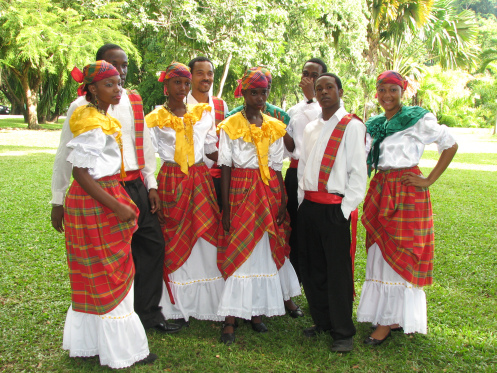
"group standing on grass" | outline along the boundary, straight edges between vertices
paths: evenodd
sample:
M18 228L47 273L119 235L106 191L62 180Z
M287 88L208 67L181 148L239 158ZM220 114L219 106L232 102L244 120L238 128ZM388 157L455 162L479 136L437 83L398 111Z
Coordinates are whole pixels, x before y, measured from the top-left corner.
M427 333L426 300L423 286L432 283L434 241L432 212L428 188L444 172L458 149L446 126L439 125L433 115L420 107L402 106L402 98L408 82L398 73L386 70L377 79L377 98L385 112L365 122L343 108L341 80L337 75L327 72L326 64L316 57L304 63L300 85L304 99L287 112L266 102L271 89L272 75L264 65L246 70L234 95L243 98L244 104L229 112L225 101L210 95L215 68L206 57L196 57L187 66L173 61L158 78L164 85L165 103L144 117L142 101L137 92L123 90L128 64L126 53L116 44L106 44L98 50L95 62L71 73L80 84L79 98L70 105L54 164L52 183L52 226L65 234L72 302L65 321L63 346L71 357L99 356L100 364L115 368L151 363L159 357L149 351L145 329L172 334L190 325L189 319L223 321L220 340L227 345L235 343L236 318L245 319L256 333L269 331L261 318L288 314L295 318L305 316L292 299L304 288L314 325L303 330L307 338L328 331L333 339L332 352L350 352L353 348L354 259L356 246L357 207L365 196L368 173L375 172L365 199L362 221L366 229L367 267L357 315L359 322L372 322L374 330L364 343L379 346L393 331ZM426 179L417 167L425 145L436 142L442 155ZM281 173L285 156L292 159L284 181ZM161 160L161 169L156 180L156 152Z

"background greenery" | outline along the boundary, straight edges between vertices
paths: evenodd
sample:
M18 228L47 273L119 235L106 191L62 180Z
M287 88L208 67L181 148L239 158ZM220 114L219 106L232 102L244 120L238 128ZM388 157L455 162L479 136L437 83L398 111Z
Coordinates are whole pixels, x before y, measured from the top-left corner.
M105 42L120 44L130 56L128 87L138 88L144 99L146 112L163 101L162 89L157 81L157 73L174 60L186 63L195 56L204 55L212 59L216 68L214 93L224 98L231 107L238 104L232 94L240 77L247 67L265 63L272 71L274 78L270 101L286 109L300 99L298 84L303 61L311 57L320 57L328 64L329 68L343 78L346 107L366 119L380 110L373 98L376 74L386 69L396 69L409 78L411 88L406 95L406 103L423 105L435 113L441 122L451 126L487 127L496 124L497 104L496 60L497 56L497 0L272 0L261 2L237 0L5 0L0 3L0 102L12 106L12 113L23 114L30 128L38 128L38 124L54 120L65 111L76 94L76 84L68 75L74 65L81 67L95 59L95 52Z
M162 372L389 372L495 372L497 367L497 320L494 313L497 308L497 284L495 270L497 266L497 198L495 194L497 172L450 169L431 188L436 234L435 283L426 289L428 304L428 335L404 335L398 332L378 348L365 347L361 340L371 332L369 324L357 324L358 330L353 353L343 355L330 353L331 337L325 334L312 341L303 336L302 329L312 324L306 300L303 296L297 299L307 316L296 321L288 316L264 318L270 332L264 335L256 335L249 326L242 323L237 331L237 343L229 348L219 342L221 323L192 320L191 327L175 335L163 335L148 331L150 349L161 357L153 366L131 367L125 371ZM97 358L83 359L71 358L61 348L64 319L71 300L63 236L50 226L50 181L54 155L43 153L48 147L55 151L55 145L45 139L44 143L23 144L0 142L0 262L2 266L0 273L0 371L93 372L109 371L99 365ZM366 254L364 248L364 229L359 225L355 286L359 297L365 274ZM495 166L496 154L457 154L455 162ZM436 152L426 151L425 159L437 158ZM12 155L11 151L26 151L26 155Z

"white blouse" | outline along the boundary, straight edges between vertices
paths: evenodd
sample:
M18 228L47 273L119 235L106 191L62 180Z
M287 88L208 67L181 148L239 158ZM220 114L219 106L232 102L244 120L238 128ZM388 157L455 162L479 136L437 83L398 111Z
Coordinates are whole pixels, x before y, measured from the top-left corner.
M220 135L218 161L219 166L223 165L231 167L240 168L259 169L259 165L257 156L256 147L253 143L246 142L241 138L233 140L229 137L223 129L220 129ZM284 148L283 136L269 146L268 166L276 171L282 171Z
M447 126L438 124L435 116L431 113L427 113L413 126L403 131L400 131L385 138L380 145L380 152L378 170L385 170L403 168L409 168L418 165L424 150L425 145L436 143L439 153L451 147L456 143L455 138L451 135ZM366 153L369 153L372 143L372 139L369 132L366 137Z
M114 175L120 173L121 163L121 153L114 135L105 135L100 127L83 133L73 139L67 143L67 147L70 149L67 161L71 163L73 167L86 168L91 177L96 180L106 176Z
M195 163L203 162L203 154L210 154L216 152L217 150L216 144L218 140L216 133L215 127L212 126L212 119L208 111L203 111L201 119L193 125L194 152L195 154ZM174 158L176 141L176 132L173 128L165 127L161 128L157 126L152 128L151 127L152 141L160 157L163 162L175 162Z

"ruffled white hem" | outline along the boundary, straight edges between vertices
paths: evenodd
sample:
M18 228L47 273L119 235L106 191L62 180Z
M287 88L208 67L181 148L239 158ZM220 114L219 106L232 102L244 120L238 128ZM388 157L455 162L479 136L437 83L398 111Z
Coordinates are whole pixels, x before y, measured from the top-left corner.
M174 298L175 304L171 303L165 284L164 287L160 304L163 314L166 319L178 319L183 318L188 321L190 317L202 320L222 321L224 318L217 314L218 305L223 291L225 282L217 266L217 248L202 238L200 238L193 248L190 256L186 262L177 270L173 273L169 275L169 285Z
M75 167L92 169L96 167L98 155L89 154L89 153L81 151L79 147L72 150L66 160L71 163Z
M366 275L366 279L362 289L360 300L357 312L357 320L360 322L370 322L374 324L385 325L399 324L403 328L405 333L427 333L427 320L426 297L423 288L417 287L406 281L392 269L384 259L380 249L376 243L368 249Z
M226 281L224 289L219 306L218 315L223 316L233 316L245 319L252 319L250 317L264 315L269 317L285 314L283 299L282 285L279 274L271 254L269 240L266 232L260 240L247 260Z
M149 355L148 341L142 324L138 316L134 311L133 306L134 299L133 286L123 301L112 311L103 315L90 314L74 311L71 306L68 311L64 328L63 349L69 350L69 357L89 357L99 355L100 365L106 365L114 369L126 368L143 359Z
M288 258L285 258L285 262L278 272L280 279L284 301L290 300L293 297L301 295L301 290L297 275L293 266Z

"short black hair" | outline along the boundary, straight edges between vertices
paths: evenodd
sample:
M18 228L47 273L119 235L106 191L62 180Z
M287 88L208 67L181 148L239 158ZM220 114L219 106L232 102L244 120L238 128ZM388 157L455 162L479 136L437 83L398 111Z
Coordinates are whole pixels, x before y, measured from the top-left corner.
M323 74L319 75L315 82L317 83L318 79L324 76L334 77L332 78L334 78L337 85L338 89L342 89L342 84L340 79L336 74L330 73L321 73Z
M317 58L312 58L308 60L304 63L304 67L306 63L314 63L318 64L322 66L322 73L326 73L327 71L327 67L325 63L321 59Z
M196 57L193 59L188 63L188 67L190 68L190 72L193 72L193 69L196 62L209 62L213 68L214 68L213 64L209 58L202 56L198 56L200 57Z
M120 50L124 51L119 45L108 43L109 44L105 44L99 48L96 54L96 61L103 60L103 57L107 51L112 50Z

